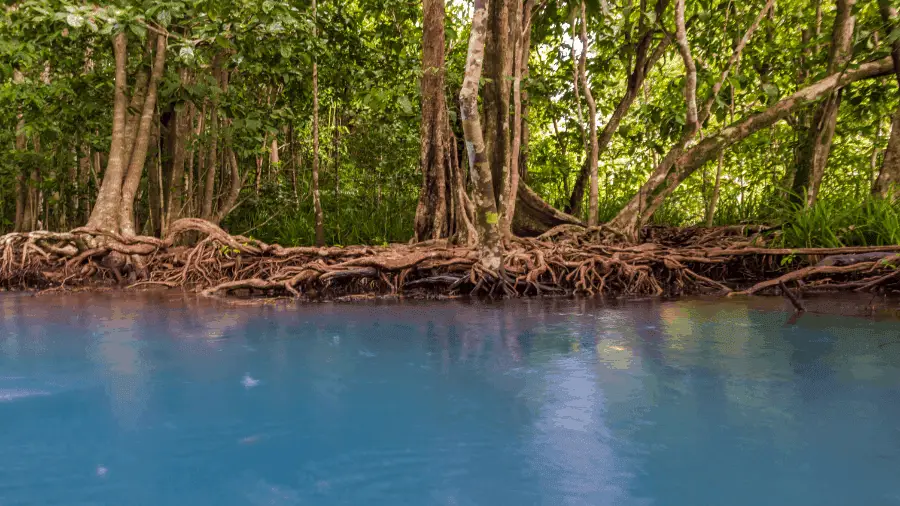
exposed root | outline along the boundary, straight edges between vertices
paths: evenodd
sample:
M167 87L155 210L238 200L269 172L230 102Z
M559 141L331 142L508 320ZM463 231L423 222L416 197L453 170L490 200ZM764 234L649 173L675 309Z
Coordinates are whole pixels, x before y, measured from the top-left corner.
M232 236L214 224L198 219L182 219L172 224L167 238L125 237L100 230L78 229L65 233L37 232L0 236L0 288L57 290L117 285L130 288L154 286L181 287L211 296L284 296L313 300L379 295L418 297L470 295L489 298L554 295L646 296L696 294L756 294L791 281L799 283L798 291L833 289L892 291L900 282L900 247L778 250L764 248L756 227L644 233L661 240L632 246L608 228L563 225L539 237L511 241L498 271L486 270L480 265L476 249L451 245L444 241L384 247L283 247L240 236ZM194 246L179 246L177 241L187 232L200 239ZM801 268L799 258L811 263L824 255L833 260ZM790 266L781 266L787 256Z

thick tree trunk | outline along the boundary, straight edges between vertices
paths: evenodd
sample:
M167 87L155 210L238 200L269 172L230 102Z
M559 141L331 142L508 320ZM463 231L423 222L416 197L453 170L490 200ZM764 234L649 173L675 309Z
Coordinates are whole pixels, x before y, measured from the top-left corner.
M317 246L324 246L325 242L323 209L321 203L319 184L319 108L318 85L318 71L316 58L314 59L312 71L313 105L312 133L313 139L312 180L312 194L314 207L315 221L315 241ZM317 0L312 0L313 24L313 37L317 37Z
M599 149L597 134L596 105L586 74L586 56L588 51L587 24L585 2L581 2L581 15L582 19L580 36L582 47L582 51L579 63L579 73L588 109L589 145L588 167L590 178L588 225L593 226L597 225L598 221L599 191L598 164Z
M654 47L653 42L655 32L652 26L644 26L645 16L641 16L640 30L642 34L636 46L634 64L628 79L625 93L616 106L608 121L598 135L598 158L607 148L612 138L643 86L646 76L665 52L672 40L666 35ZM580 214L586 186L590 178L590 163L585 163L581 168L572 190L566 210L576 216ZM657 19L661 19L670 0L658 0L655 9Z
M850 69L830 75L781 100L765 110L750 116L706 137L686 151L680 153L672 163L660 163L648 180L610 223L611 226L636 237L638 227L647 221L677 186L705 163L715 157L721 150L742 140L761 129L769 127L800 109L855 81L885 75L893 70L893 64L890 57L872 62L865 63L854 69Z
M488 4L487 27L484 54L483 72L485 79L482 101L484 116L483 133L486 151L492 175L493 194L498 211L501 215L507 206L505 189L509 186L509 150L510 144L509 127L512 57L509 45L509 3L516 0L493 0Z
M881 169L872 187L872 194L884 198L889 196L897 190L896 186L900 184L900 106L893 115L891 126L891 130ZM888 32L898 29L898 12L891 4L889 0L879 0L879 6L883 22L888 26ZM900 85L900 40L894 40L891 49L891 56L898 85Z
M156 51L138 126L128 168L122 189L122 198L119 218L120 232L126 235L135 235L134 214L135 197L140 183L150 143L152 137L151 132L155 112L157 95L157 87L163 73L166 49L166 37L158 34L156 42Z
M125 152L126 109L127 105L126 93L127 79L126 71L127 59L127 39L124 32L120 32L114 37L113 44L115 63L115 86L112 137L107 165L94 207L87 223L87 227L118 232L118 221L120 206L122 198L122 187L128 156Z
M464 78L460 93L460 107L462 124L467 148L471 178L473 182L473 190L476 217L475 226L477 231L482 265L493 271L499 269L501 262L502 248L492 174L483 136L478 108L478 90L485 53L485 42L487 31L487 7L484 0L475 0Z
M795 198L802 198L805 205L812 206L816 201L827 163L835 130L841 97L841 90L837 89L816 107L810 127L801 142L798 164L792 190ZM836 0L837 8L833 31L827 71L829 75L842 70L848 63L852 55L852 43L855 21L852 10L856 0Z
M415 218L415 239L418 241L448 237L452 234L451 208L454 202L452 195L453 182L450 178L450 152L447 110L444 91L445 39L445 9L444 0L423 0L424 18L422 64L423 74L421 84L422 99L420 169L422 173L422 183Z

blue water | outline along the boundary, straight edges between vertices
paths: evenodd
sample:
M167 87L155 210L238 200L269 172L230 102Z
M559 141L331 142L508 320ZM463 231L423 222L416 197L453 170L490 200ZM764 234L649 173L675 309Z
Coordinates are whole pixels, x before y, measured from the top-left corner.
M612 307L576 301L531 301L492 305L453 303L322 305L300 307L240 306L177 298L147 300L132 294L52 297L0 296L0 505L666 505L900 505L900 324L812 314L788 325L786 313L734 302L634 302Z

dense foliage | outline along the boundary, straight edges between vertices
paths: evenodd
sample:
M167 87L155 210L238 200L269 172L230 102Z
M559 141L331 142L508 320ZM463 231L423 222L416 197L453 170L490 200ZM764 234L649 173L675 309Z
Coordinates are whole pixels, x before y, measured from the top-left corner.
M22 0L4 7L0 36L0 228L68 229L86 224L107 166L112 136L116 69L113 36L126 33L128 86L134 87L151 66L157 35L165 37L165 68L159 82L148 151L135 202L137 233L161 234L171 216L200 216L205 203L228 231L286 244L314 243L312 65L318 63L318 174L327 243L336 244L400 242L411 239L421 183L420 130L423 28L421 4L394 0L351 0L319 3L314 17L309 3L244 0L115 1L98 4L73 0ZM897 79L890 70L849 84L724 148L685 179L652 216L652 223L673 225L763 223L782 226L782 242L791 246L896 243L900 237L900 207L890 199L870 198L873 183L881 170L898 104ZM839 11L833 2L768 1L694 0L686 5L687 37L696 67L698 104L711 100L710 112L689 147L827 77L832 63L839 72L887 57L900 34L874 2L836 2L852 9L851 38L846 64L831 62ZM547 1L534 5L527 73L522 80L528 136L523 143L522 178L550 205L565 210L590 150L584 89L576 90L581 3ZM600 222L615 218L686 131L685 62L675 41L667 40L598 160ZM597 109L597 128L602 130L627 91L641 33L651 33L651 50L677 33L673 5L642 0L588 2L586 75ZM457 98L463 81L472 6L456 2L447 4L445 95L458 158L466 165ZM791 197L792 182L822 104L839 96L834 134L816 202ZM183 196L173 201L170 187L178 138L184 144ZM735 62L729 62L738 43L761 13L766 13ZM232 204L227 195L235 180L228 163L233 153L239 176L239 194ZM574 211L587 222L587 204Z

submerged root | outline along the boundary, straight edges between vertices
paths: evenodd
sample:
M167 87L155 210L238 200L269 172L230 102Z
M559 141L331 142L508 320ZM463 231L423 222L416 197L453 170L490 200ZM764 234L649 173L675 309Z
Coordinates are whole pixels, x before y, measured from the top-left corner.
M734 228L687 232L651 231L660 241L630 246L605 227L562 227L538 237L511 240L498 270L487 270L479 263L476 249L438 242L380 247L284 247L230 234L208 221L184 218L173 223L166 238L126 237L98 230L78 229L65 233L35 232L0 236L0 287L11 289L63 289L117 285L131 288L180 287L211 296L285 296L310 300L373 295L420 297L468 295L495 298L556 295L645 296L700 294L746 295L763 292L793 281L798 292L833 289L865 291L890 291L900 286L900 247L784 250L768 249L758 241L758 228ZM796 268L782 267L784 257L828 260L815 265ZM201 239L192 246L177 245L184 233Z

